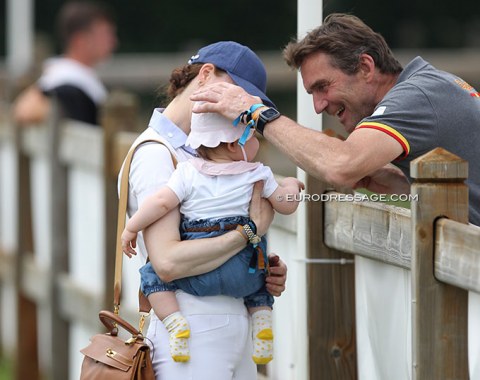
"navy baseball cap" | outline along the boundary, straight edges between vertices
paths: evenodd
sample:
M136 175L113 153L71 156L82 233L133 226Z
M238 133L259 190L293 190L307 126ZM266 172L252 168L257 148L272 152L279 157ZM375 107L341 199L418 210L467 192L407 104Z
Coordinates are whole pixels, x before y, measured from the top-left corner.
M262 62L256 54L249 48L236 42L230 41L221 41L201 48L196 55L192 56L188 62L189 64L200 63L210 63L227 72L234 82L250 94L261 98L264 103L269 106L275 107L274 103L265 95L266 91L267 77L265 68Z

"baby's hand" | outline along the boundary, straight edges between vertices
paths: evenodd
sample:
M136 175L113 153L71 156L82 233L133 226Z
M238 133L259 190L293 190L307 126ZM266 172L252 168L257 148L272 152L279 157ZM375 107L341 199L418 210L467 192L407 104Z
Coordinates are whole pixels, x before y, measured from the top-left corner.
M285 177L282 182L282 186L297 190L299 194L299 192L305 189L305 184L296 178L292 177Z
M133 249L137 247L136 246L137 233L135 232L129 231L128 229L124 229L124 230L121 237L122 247L122 251L131 259L132 255L136 255L136 251Z
M300 192L305 189L305 187L304 183L299 180L295 178L296 183L298 187L299 192Z

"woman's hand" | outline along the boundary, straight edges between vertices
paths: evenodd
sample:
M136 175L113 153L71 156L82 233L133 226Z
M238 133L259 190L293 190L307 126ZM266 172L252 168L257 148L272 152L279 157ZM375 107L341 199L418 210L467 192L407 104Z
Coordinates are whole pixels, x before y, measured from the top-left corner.
M257 227L257 235L261 236L265 235L269 227L273 220L274 215L274 211L272 206L270 202L266 199L261 197L262 191L264 186L263 181L259 181L254 184L252 198L250 204L250 208L249 213L251 218Z
M282 261L278 255L272 253L268 255L270 267L270 275L266 277L266 287L271 295L279 297L286 287L287 265Z

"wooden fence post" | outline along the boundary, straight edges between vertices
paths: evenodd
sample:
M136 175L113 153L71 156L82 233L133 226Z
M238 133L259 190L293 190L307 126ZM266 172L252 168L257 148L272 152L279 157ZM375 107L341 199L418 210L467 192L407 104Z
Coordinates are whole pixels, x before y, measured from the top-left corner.
M324 224L323 201L317 201L308 202L307 211L308 234L307 239L307 259L311 261L307 268L307 286L309 362L309 379L314 380L326 379L331 380L348 380L357 378L356 337L354 271L354 264L341 265L341 260L352 260L353 256L327 247L324 243ZM324 193L328 187L310 175L307 178L307 193L316 196ZM323 264L314 262L318 259L325 260Z
M32 225L30 165L28 156L23 153L21 142L21 126L15 125L15 134L18 172L17 181L17 187L18 191L17 204L18 215L17 226L17 250L15 264L15 283L17 306L17 343L14 366L15 378L18 380L36 380L40 379L38 352L37 309L34 301L29 299L22 290L24 273L23 266L23 262L27 255L32 255L34 247Z
M118 201L117 180L118 172L116 166L115 151L114 147L116 133L122 131L135 131L137 127L138 110L139 106L138 98L129 93L119 92L112 92L102 110L101 124L104 131L104 173L106 214L105 243L105 266L106 270L105 281L105 307L109 309L113 306L113 293L117 223Z
M59 157L60 133L60 118L57 101L52 97L51 116L47 126L48 157L49 161L50 202L51 228L51 275L49 281L49 297L51 309L50 318L51 338L51 360L49 366L52 380L64 380L69 378L69 322L62 314L62 307L60 300L61 293L59 280L61 275L68 273L68 240L68 182L67 169L61 162Z
M5 310L3 295L4 282L8 282L6 280L7 271L12 268L6 262L8 258L7 254L3 251L2 241L0 241L0 262L2 263L2 267L0 270L0 327L4 325L4 314L3 310ZM0 93L0 155L2 150L2 146L5 140L7 140L6 125L7 120L4 115L8 114L9 109L6 107L5 103ZM0 328L0 359L4 356L3 346L2 342L4 341L3 336L3 331L1 327ZM1 169L1 164L0 166L0 178L7 178L5 174ZM0 216L2 213L2 206L0 203ZM2 85L2 83L0 79L0 89ZM0 228L2 227L0 218ZM0 190L0 192L0 198L2 195Z
M411 191L413 196L418 196L418 200L412 202L411 208L412 214L412 322L413 338L412 342L413 358L413 380L422 380L452 379L459 380L468 379L467 309L468 295L467 291L439 282L434 277L435 222L438 217L446 217L464 223L468 223L468 187L464 182L467 177L468 163L440 147L411 162L411 175L414 180Z

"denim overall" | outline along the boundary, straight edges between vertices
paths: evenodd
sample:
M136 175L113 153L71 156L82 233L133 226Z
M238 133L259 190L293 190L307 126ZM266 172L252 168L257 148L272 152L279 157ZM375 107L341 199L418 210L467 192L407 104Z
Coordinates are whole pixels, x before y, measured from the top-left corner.
M265 285L265 271L257 269L253 273L249 273L249 266L252 255L257 254L253 246L250 244L219 267L207 273L180 279L167 283L162 281L155 272L150 262L140 268L141 278L141 291L147 296L156 291L173 291L180 289L192 295L201 296L225 295L237 298L243 297L247 307L266 306L272 306L274 301L272 296L267 291ZM245 225L249 218L236 216L218 219L184 220L181 224L181 240L188 240L215 237L235 229L237 225ZM266 252L266 240L264 236L259 246Z

